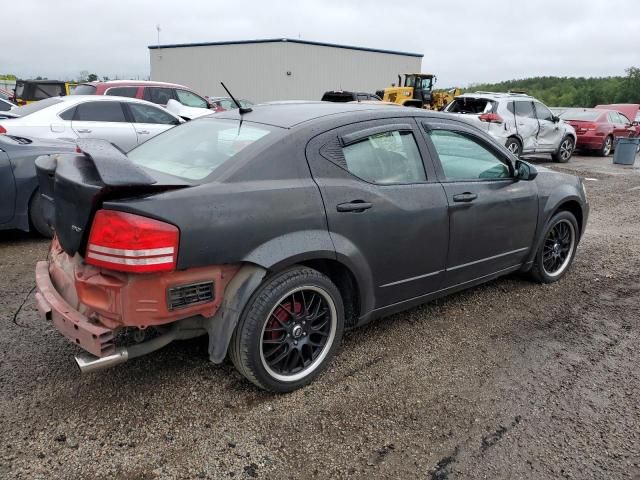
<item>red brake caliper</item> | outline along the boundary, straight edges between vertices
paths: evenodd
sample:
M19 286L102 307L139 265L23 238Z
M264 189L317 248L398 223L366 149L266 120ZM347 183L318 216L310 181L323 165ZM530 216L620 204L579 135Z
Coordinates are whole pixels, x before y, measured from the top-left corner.
M276 319L271 318L267 325L265 335L265 339L273 340L278 338L287 333L279 329L283 325L289 325L292 321L287 311L287 310L291 311L291 302L289 302L281 305L285 308L277 308L274 314L280 321L279 323ZM298 314L302 313L303 305L299 302L294 302L294 313Z

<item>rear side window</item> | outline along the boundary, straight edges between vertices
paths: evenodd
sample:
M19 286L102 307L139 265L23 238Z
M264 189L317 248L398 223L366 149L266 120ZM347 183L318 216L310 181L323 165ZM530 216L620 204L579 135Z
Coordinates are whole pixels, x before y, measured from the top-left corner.
M208 108L208 105L206 101L197 95L191 92L183 90L177 89L176 94L178 101L182 104L189 107L204 108Z
M94 101L80 104L76 107L76 111L73 120L78 121L116 122L125 122L127 121L124 114L121 103L116 101L108 101L92 102Z
M434 130L430 132L430 137L435 147L446 178L453 181L466 180L479 180L509 178L510 174L509 168L493 153L475 140L470 137L460 133L444 130Z
M145 93L144 98L149 101L156 104L165 105L167 104L169 100L173 99L173 89L169 88L157 87L145 87Z
M405 184L425 181L426 177L420 154L414 138L411 132L392 131L373 135L357 143L344 147L343 152L347 170L354 175L366 181L379 184Z
M123 97L136 98L138 87L114 87L108 89L105 93L105 95L112 96L119 96Z
M12 107L13 106L9 103L4 101L0 101L0 111L9 111Z
M536 119L536 115L533 108L533 103L530 101L515 101L515 114L520 117L527 118Z
M132 116L134 123L161 124L170 125L174 125L178 124L178 121L166 111L159 107L154 107L149 105L133 103L127 103L127 104Z
M264 125L252 124L246 121L227 120L210 118L201 118L172 129L145 142L128 153L128 158L134 163L157 171L192 180L199 180L208 176L216 169L225 163L232 160L236 154L252 144L262 142L281 129Z
M78 85L72 90L71 95L95 95L97 90L95 86L86 84L82 84Z
M496 102L488 99L468 97L458 97L451 102L446 111L451 113L474 114L478 114L491 113L495 112Z

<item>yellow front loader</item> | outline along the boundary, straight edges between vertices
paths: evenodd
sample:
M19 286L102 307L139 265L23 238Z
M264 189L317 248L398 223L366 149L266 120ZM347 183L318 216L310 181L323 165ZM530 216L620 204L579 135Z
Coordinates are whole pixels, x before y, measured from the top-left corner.
M434 91L433 87L436 81L436 76L431 74L412 73L414 74L404 74L404 83L401 75L398 75L398 86L393 85L375 93L383 100L405 106L435 110L442 110L453 98L461 93L460 89L456 88L447 91L439 90Z

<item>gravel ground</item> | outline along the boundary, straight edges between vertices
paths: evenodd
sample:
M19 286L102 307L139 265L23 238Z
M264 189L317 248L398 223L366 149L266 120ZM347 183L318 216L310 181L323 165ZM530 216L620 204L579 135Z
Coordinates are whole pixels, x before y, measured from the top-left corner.
M80 377L71 358L78 350L38 318L32 294L14 320L14 314L34 285L34 261L45 257L48 243L32 236L13 232L0 234L0 287L5 293L0 299L0 478L14 479L333 478L396 478L441 480L466 478L599 479L640 478L640 348L640 169L613 167L607 159L577 157L566 165L545 164L593 179L587 182L592 211L589 226L570 273L558 284L541 286L518 277L509 277L394 316L348 334L330 370L310 386L288 395L275 396L256 390L227 365L208 364L205 339L176 343L156 353L108 371Z

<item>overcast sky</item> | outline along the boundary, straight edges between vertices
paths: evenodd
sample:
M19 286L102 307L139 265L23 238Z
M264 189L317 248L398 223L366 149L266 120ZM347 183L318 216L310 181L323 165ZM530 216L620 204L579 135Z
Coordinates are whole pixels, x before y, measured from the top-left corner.
M424 53L422 71L436 73L441 86L464 86L474 83L542 75L583 76L621 75L628 66L640 66L640 6L638 0L542 0L528 1L498 0L420 1L416 2L335 0L184 0L180 1L154 0L103 1L87 0L19 0L5 12L0 30L0 73L13 73L20 77L44 76L74 78L84 70L103 76L146 77L149 73L149 55L147 46L157 42L156 23L161 26L160 40L161 44L287 37L316 41Z

